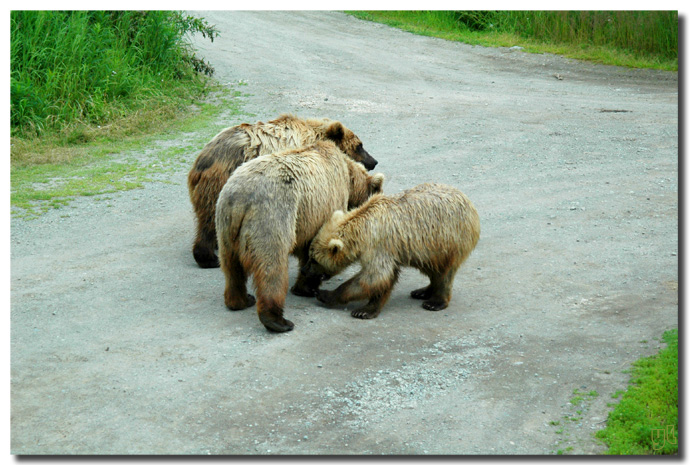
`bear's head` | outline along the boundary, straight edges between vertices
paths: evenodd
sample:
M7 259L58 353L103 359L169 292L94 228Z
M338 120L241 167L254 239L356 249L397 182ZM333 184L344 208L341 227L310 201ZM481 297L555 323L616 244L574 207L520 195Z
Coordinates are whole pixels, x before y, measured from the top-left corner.
M308 278L313 278L318 277L322 280L328 279L332 276L337 274L352 263L356 259L348 251L348 247L338 233L338 229L347 216L342 210L338 210L333 213L331 217L327 222L323 224L319 231L312 241L310 247L309 260L302 269L302 273Z
M372 170L378 163L363 147L361 140L350 130L341 123L337 121L332 121L324 118L323 123L321 128L326 139L333 141L348 157L357 162L362 163L367 170Z
M384 175L381 173L370 174L359 164L348 160L348 166L350 177L350 189L348 203L348 209L358 207L373 195L383 192Z

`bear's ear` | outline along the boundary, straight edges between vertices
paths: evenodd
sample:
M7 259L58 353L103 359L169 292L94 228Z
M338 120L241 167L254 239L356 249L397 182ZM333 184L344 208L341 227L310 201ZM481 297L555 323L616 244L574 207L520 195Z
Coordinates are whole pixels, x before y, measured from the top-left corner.
M343 242L341 240L337 239L331 239L328 244L328 249L331 255L335 255L339 252L341 251L344 246Z
M337 121L330 124L326 130L325 135L327 138L335 142L338 142L342 140L344 136L344 126L339 122Z
M345 213L341 210L337 210L333 212L331 219L331 221L335 223L340 222L345 215Z
M371 180L370 187L372 194L382 193L383 191L383 185L385 177L382 173L377 173L372 176Z

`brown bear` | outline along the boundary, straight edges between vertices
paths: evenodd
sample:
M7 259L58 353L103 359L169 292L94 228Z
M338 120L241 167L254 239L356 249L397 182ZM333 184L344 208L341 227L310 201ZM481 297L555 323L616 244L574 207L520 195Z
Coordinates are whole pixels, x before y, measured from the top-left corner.
M216 203L219 194L230 175L243 163L264 154L269 154L277 151L310 145L321 140L331 140L345 153L354 160L360 162L369 170L373 169L378 162L364 150L361 140L340 122L327 119L302 119L292 115L284 115L267 123L243 124L225 129L207 144L198 156L188 175L188 186L190 198L197 218L197 228L193 251L193 255L200 268L210 268L219 266L216 254L217 242L214 220Z
M367 319L376 317L388 299L395 284L402 266L414 267L430 278L430 284L411 293L412 298L425 300L423 308L436 311L446 308L450 302L455 273L472 251L479 240L480 230L479 216L474 206L463 193L452 187L439 184L424 184L390 197L382 194L373 196L360 207L349 212L336 211L315 236L310 247L310 258L303 270L306 279L325 279L340 272L355 261L360 260L361 271L333 291L319 290L317 299L328 305L343 304L353 300L370 299L365 306L350 313L353 317Z
M331 141L321 141L311 146L265 155L243 164L235 171L221 191L217 202L215 223L218 236L220 264L226 278L225 305L232 310L244 309L256 303L259 319L270 330L279 332L291 330L294 324L283 317L283 308L288 288L288 256L292 253L299 258L300 271L307 263L310 242L321 226L335 210L359 206L372 195L382 191L383 174L370 175L361 164L351 160ZM316 294L320 280L306 279L300 272L292 293L312 296ZM252 275L257 299L247 293L246 283L248 275Z

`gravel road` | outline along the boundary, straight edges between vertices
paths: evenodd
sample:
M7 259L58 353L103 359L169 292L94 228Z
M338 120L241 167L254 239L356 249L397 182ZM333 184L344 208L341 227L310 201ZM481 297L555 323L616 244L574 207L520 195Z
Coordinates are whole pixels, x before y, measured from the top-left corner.
M111 195L107 203L95 198L78 198L68 210L53 210L34 220L11 220L11 454L468 454L596 454L605 450L592 436L605 425L612 393L627 386L630 362L659 350L662 332L678 326L678 74L595 65L507 48L489 49L414 35L333 12L213 12L200 13L223 33L214 43L198 39L199 53L212 63L222 84L242 87L244 109L263 122L285 112L340 120L357 133L387 179L384 190L391 194L427 181L458 186L473 202L480 213L482 236L476 250L457 274L451 306L442 312L426 312L408 293L426 283L419 272L407 268L378 319L356 320L347 311L323 308L313 299L288 296L285 315L297 325L291 333L269 334L252 311L230 312L224 308L222 271L199 269L192 258L193 216L186 189L186 172L200 149L187 154L188 164L164 182L150 183L143 189ZM585 393L582 405L570 404L575 392ZM296 261L291 261L291 283L296 275ZM165 144L182 144L184 135Z

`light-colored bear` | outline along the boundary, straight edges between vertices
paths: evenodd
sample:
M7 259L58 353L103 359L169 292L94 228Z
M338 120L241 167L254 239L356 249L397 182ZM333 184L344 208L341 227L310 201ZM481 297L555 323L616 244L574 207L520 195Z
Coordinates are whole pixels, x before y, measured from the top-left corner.
M302 271L311 279L323 278L339 273L355 261L360 261L361 271L333 291L320 290L316 298L329 305L344 304L353 300L369 299L364 307L352 311L352 317L367 319L376 317L390 296L402 266L414 267L430 278L430 284L411 293L412 298L424 300L423 307L428 310L440 310L447 307L451 298L453 281L457 270L475 248L480 236L479 216L474 206L463 193L452 187L439 184L423 184L399 194L389 196L381 194L373 196L360 207L348 212L336 211L322 227L312 242L309 261Z
M218 198L216 213L220 264L226 278L225 305L232 310L240 310L256 303L260 321L271 331L290 331L294 324L283 317L283 309L288 287L288 257L291 253L299 257L300 269L307 263L310 242L321 226L335 210L351 208L362 204L372 195L382 191L383 174L370 175L362 165L351 160L333 142L323 141L306 148L297 149L261 156L240 166L227 181ZM306 279L301 272L292 291L299 295L315 295L320 280ZM249 275L253 276L257 299L247 293L246 283Z

